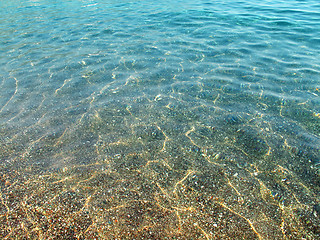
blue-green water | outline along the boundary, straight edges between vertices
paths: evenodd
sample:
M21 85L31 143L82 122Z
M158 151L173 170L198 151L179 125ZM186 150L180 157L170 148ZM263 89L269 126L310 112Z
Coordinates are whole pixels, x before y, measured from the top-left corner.
M314 0L260 1L142 1L65 1L0 1L0 237L11 239L256 239L317 239L320 235L320 28L320 3Z

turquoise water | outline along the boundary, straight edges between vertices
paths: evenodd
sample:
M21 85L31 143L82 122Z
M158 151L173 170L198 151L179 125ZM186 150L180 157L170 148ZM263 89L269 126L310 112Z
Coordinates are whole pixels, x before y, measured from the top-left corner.
M298 1L199 1L65 1L1 1L0 6L0 220L0 236L8 238L53 239L311 239L319 238L320 211L320 4L314 0Z

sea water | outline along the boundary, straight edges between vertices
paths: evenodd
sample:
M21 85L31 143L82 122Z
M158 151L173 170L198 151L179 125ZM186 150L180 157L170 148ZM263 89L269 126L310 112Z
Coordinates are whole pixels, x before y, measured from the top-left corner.
M167 1L121 0L117 1L85 0L50 1L46 0L14 0L0 2L0 237L10 239L268 239L317 239L320 234L320 36L320 3L315 0L207 1L203 0Z

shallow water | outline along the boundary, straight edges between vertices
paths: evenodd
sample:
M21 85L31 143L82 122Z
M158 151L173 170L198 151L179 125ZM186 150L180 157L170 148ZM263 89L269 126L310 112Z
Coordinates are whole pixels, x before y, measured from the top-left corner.
M316 1L219 1L65 1L23 1L0 2L0 188L0 237L10 239L276 239L317 239L320 234L320 194L320 4Z

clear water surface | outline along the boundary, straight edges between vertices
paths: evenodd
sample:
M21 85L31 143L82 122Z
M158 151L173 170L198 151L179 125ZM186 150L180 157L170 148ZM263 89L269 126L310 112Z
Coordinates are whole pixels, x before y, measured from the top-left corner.
M317 0L258 1L216 0L129 1L42 0L0 1L0 237L8 239L317 239L320 235L320 5Z

